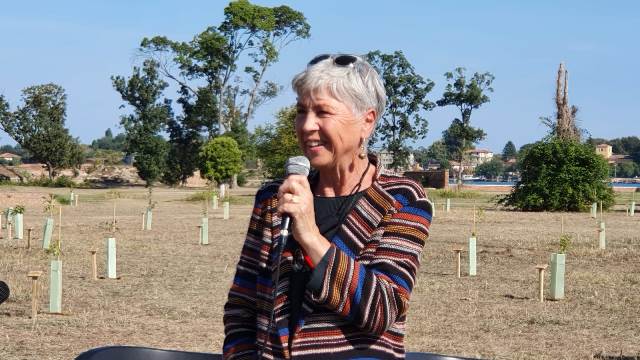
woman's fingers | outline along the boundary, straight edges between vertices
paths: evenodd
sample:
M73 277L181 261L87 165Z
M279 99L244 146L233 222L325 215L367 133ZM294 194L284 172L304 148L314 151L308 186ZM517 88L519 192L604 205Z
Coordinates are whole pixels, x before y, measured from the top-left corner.
M282 214L287 213L293 217L297 217L299 213L307 212L309 208L313 209L313 197L306 177L301 175L292 175L287 177L279 189L278 194L279 205L278 206L278 212Z

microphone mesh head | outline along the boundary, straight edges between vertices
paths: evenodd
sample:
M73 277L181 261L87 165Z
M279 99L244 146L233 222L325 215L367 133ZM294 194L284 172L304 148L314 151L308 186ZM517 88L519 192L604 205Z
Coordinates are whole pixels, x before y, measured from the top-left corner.
M285 175L288 176L293 174L297 175L301 175L308 176L310 169L310 163L308 159L304 156L295 156L297 157L292 157L288 159L285 167Z

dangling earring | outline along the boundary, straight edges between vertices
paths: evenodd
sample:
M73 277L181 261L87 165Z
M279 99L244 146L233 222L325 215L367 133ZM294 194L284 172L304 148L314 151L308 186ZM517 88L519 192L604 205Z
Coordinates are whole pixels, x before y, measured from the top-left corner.
M360 154L359 152L358 156L360 159L364 159L367 158L367 152L365 146L365 139L363 139L361 145L360 150Z

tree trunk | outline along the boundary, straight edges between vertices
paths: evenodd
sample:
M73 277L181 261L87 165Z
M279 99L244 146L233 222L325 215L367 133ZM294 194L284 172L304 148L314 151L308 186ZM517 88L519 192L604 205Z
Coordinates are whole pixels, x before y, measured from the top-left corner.
M239 186L238 185L237 179L238 175L237 174L233 174L231 179L230 188L235 189Z
M50 181L51 179L52 181L55 174L54 175L54 170L52 164L48 163L46 165Z

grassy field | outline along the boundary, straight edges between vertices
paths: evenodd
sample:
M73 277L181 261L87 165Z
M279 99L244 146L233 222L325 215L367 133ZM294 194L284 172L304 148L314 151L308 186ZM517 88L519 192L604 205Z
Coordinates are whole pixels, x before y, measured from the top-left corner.
M504 212L489 202L497 193L479 192L471 197L452 199L452 212L442 212L443 194L433 194L438 206L410 307L406 345L408 351L424 351L496 359L590 359L597 355L640 355L640 212L631 218L621 210L606 212L607 250L598 250L596 223L588 214ZM197 351L220 352L223 337L222 308L248 223L254 189L243 189L233 194L230 220L222 220L222 210L210 210L210 246L198 245L198 226L202 212L202 202L185 200L197 196L196 191L159 189L153 193L157 202L151 231L141 231L141 215L147 202L144 188L120 189L117 202L118 280L91 280L90 249L98 249L98 274L105 276L107 224L114 210L108 190L75 190L80 196L79 207L62 206L63 314L48 314L49 256L41 249L42 227L44 220L42 197L52 190L26 187L0 187L0 208L21 204L26 206L25 225L34 229L31 249L26 249L26 240L8 239L4 229L0 241L0 278L10 285L12 294L8 301L0 305L0 359L70 359L89 348L113 344L125 344ZM558 249L561 221L574 242L567 255L565 300L538 303L536 264L548 263L550 254ZM461 280L455 277L453 246L465 244L472 230L472 209L474 205L481 210L476 230L478 237L478 276L467 277L465 264ZM31 284L26 275L31 269L45 272L40 281L40 310L35 325L31 317ZM625 194L618 202L621 209L628 200ZM56 189L57 194L66 195L68 190Z

